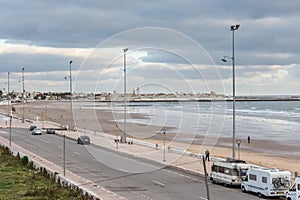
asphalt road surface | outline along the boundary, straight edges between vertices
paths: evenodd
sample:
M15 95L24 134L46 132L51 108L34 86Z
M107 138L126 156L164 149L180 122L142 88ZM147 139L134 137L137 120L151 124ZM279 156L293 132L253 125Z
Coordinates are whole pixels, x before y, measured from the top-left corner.
M147 199L160 200L170 199L175 200L187 200L206 199L206 190L203 176L185 171L141 158L136 157L94 145L78 145L75 140L66 139L66 169L76 174L89 180L95 184L99 185L120 195L128 199L133 200ZM63 138L56 135L49 135L44 133L41 135L31 135L28 130L16 129L12 129L12 141L22 147L60 166L63 166ZM241 192L240 188L230 188L219 185L209 184L211 197L211 200L237 200L260 199L254 195ZM0 136L8 138L8 129L6 134Z

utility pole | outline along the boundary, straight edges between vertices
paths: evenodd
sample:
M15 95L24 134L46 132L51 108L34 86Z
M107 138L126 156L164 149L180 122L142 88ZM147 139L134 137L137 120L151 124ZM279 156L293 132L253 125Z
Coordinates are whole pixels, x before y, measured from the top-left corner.
M210 195L208 181L208 176L206 166L205 158L206 157L202 156L203 164L205 178L205 182L207 195L207 200L210 200Z
M65 173L66 169L66 155L65 144L66 146L65 139L65 133L63 136L63 174L65 178L65 174L67 173Z

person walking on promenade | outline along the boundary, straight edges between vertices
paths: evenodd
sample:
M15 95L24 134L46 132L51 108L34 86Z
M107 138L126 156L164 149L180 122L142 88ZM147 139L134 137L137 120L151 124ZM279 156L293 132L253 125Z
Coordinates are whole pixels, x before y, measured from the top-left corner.
M248 141L248 145L250 142L250 136L248 136L248 140L247 138Z
M206 159L209 163L210 159L210 157L209 159L210 153L208 149L205 151L205 161Z

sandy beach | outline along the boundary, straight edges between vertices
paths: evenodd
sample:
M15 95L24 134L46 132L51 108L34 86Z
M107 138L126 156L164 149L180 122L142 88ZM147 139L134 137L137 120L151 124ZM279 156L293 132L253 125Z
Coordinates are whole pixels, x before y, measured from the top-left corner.
M288 170L293 173L300 172L300 157L293 156L293 152L300 151L300 148L291 147L287 144L280 144L273 141L261 140L251 140L250 144L247 143L247 137L242 140L240 151L240 159L253 164L268 167L273 167ZM166 136L166 145L177 146L177 147L186 149L194 153L199 153L203 154L206 149L210 149L211 153L211 156L224 158L231 157L231 138L218 138L217 143L212 146L201 146L201 138L197 137L195 141L191 144L183 142L179 142L180 136L172 134L172 127L159 127L149 125L133 124L128 123L126 126L126 132L132 137L139 139L148 141L159 144L163 144L163 135L157 133L161 133L161 129L164 128L169 132ZM122 135L122 128L123 124L121 119L124 115L120 112L113 112L108 109L105 110L83 109L75 104L73 111L74 119L74 123L79 128L99 132L103 132L118 136ZM65 125L71 125L71 115L69 102L65 101L60 102L54 101L38 101L25 104L24 109L25 118L34 121L38 120L43 121L50 121ZM16 109L15 115L22 116L23 112L22 104L13 105ZM144 118L148 116L138 114L130 115L129 113L128 118ZM0 106L0 111L6 114L8 110L7 106ZM281 154L275 154L271 152L275 150L283 153ZM236 157L238 157L238 148L236 148Z

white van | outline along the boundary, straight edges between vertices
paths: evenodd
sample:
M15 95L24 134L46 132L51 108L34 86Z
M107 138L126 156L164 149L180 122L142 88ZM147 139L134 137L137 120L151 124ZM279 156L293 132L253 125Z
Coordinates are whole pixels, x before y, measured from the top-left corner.
M289 191L286 198L288 200L300 200L300 177L296 177L295 182L295 183L291 189Z
M212 166L211 168L210 179L213 183L223 183L226 185L235 185L240 186L242 178L246 177L248 168L251 166L244 161L240 160L227 159L226 161L215 161Z
M252 192L257 193L259 197L266 196L278 197L286 195L290 186L291 178L291 172L287 171L285 171L273 168L268 168L252 167L248 170L246 178L245 178L242 182L241 188L243 192Z

